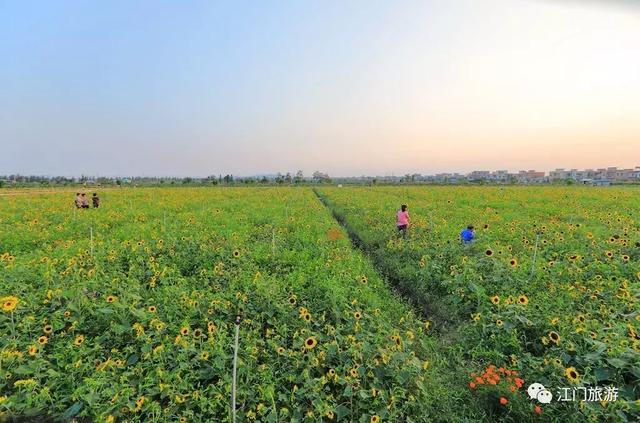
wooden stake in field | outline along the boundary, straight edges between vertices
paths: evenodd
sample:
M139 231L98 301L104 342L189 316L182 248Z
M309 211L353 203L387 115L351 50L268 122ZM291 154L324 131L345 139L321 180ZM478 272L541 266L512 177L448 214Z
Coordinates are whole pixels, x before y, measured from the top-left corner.
M540 237L540 233L537 233L536 236L536 241L535 245L534 250L532 261L532 265L530 277L530 281L533 278L535 270L535 265L537 254L537 250L539 242Z
M272 228L272 255L276 254L275 253L275 228Z
M233 359L232 382L232 390L231 394L233 423L236 423L236 389L237 367L237 356L239 341L239 329L241 321L241 316L237 314L235 322L235 332L234 355Z

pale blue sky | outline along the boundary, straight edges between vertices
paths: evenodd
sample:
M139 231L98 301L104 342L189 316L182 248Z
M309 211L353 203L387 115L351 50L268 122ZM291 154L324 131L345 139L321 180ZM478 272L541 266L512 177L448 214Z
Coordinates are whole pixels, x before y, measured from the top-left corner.
M177 175L237 174L324 170L333 175L346 175L503 169L640 165L640 7L626 1L516 0L350 1L199 2L191 1L0 1L0 174Z

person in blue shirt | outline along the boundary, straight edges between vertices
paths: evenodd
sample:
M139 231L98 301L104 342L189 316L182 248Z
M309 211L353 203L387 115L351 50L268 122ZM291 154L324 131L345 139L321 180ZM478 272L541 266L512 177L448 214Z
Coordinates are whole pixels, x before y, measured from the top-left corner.
M475 238L475 233L474 226L470 225L460 233L460 237L463 244L470 244Z

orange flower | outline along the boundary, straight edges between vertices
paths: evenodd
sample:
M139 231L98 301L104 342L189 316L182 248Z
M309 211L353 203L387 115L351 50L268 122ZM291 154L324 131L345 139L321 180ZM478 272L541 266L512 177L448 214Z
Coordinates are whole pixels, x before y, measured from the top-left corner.
M508 402L507 398L503 397L500 397L499 401L501 405L506 405Z
M469 382L469 387L470 389L474 389L476 388L476 384L473 382Z
M534 412L539 415L540 413L541 415L542 410L540 406L538 405L536 405L534 409Z
M519 378L515 378L515 380L514 381L517 387L520 388L522 387L524 382L523 379Z

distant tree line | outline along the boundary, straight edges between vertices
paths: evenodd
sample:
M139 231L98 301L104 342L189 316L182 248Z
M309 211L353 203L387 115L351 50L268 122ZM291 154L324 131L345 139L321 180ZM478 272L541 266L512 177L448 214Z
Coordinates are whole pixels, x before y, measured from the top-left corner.
M77 177L51 176L23 175L16 174L8 175L0 175L0 188L14 186L25 187L84 186L201 186L232 185L284 185L329 183L333 182L328 174L318 171L313 172L312 177L305 177L303 171L299 170L293 174L289 172L272 175L265 175L245 177L240 177L229 174L210 175L204 178L188 177L92 177L84 175Z

